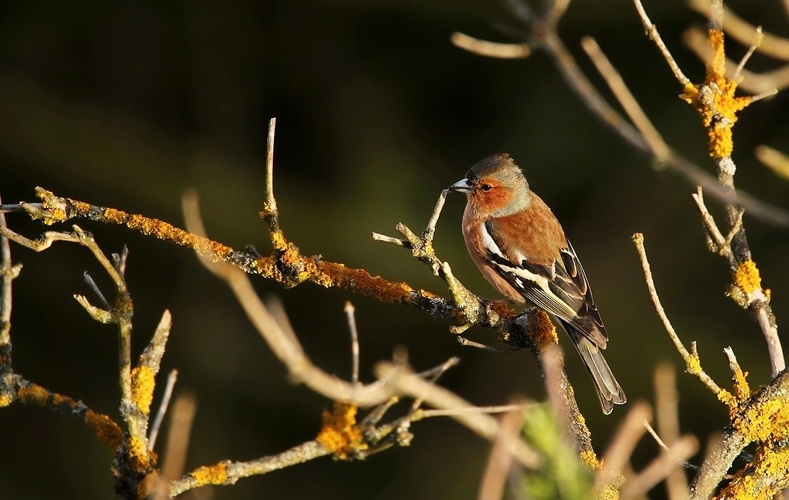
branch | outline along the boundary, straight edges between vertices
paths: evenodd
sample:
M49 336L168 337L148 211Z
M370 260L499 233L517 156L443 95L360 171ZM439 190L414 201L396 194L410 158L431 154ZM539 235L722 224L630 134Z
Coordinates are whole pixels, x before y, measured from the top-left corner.
M785 458L788 452L785 439L789 431L789 416L786 411L789 406L789 370L785 370L748 399L734 404L730 411L731 426L725 432L722 440L716 445L702 465L691 487L692 499L704 499L709 498L726 475L734 460L750 442L760 443L754 461L744 467L720 494L722 498L739 498L750 497L771 498L781 489L786 487L789 476L789 462Z
M720 393L721 389L702 368L698 354L695 349L695 341L692 345L693 353L689 352L682 343L667 316L657 293L644 245L644 238L642 233L635 233L633 238L642 266L648 291L652 300L657 313L676 348L685 362L687 372L698 377L704 385L716 395Z
M700 184L713 198L722 203L734 203L740 207L745 208L748 214L764 223L783 228L789 228L789 212L758 199L738 189L735 195L723 189L709 173L670 148L667 157L663 158L656 155L646 138L607 103L580 68L572 55L556 32L556 20L549 22L544 18L538 16L521 0L509 0L513 12L527 27L531 46L545 51L552 60L568 86L597 117L615 131L619 136L636 149L651 155L658 165L678 174L695 186ZM677 76L680 81L687 81L680 69ZM647 29L655 27L646 17Z

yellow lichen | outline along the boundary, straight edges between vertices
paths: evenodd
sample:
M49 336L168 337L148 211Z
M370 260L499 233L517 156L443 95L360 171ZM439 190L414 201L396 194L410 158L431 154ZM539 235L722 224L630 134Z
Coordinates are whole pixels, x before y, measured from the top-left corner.
M214 465L200 467L191 473L190 475L195 478L197 487L212 484L218 485L225 484L228 478L227 471L227 462L221 462Z
M737 473L734 479L719 493L718 498L770 500L781 490L787 486L787 479L789 472L789 448L768 445L759 448L755 454L753 461Z
M619 493L619 489L622 483L624 483L624 476L620 475L615 483L606 485L597 492L596 498L599 500L618 500L620 497Z
M155 384L155 377L153 372L148 366L139 366L131 369L131 378L132 400L144 415L148 415L150 411L150 406L152 401Z
M130 436L127 441L127 452L130 463L136 472L142 472L147 471L155 460L153 453L149 450L142 440L134 436Z
M761 289L761 281L759 271L755 263L751 260L747 260L747 261L740 263L734 273L734 284L747 295L749 296L754 292Z
M718 392L717 397L720 401L727 405L731 409L737 408L738 400L728 391L723 389Z
M583 463L585 463L589 468L593 470L597 470L601 469L603 464L601 460L598 458L593 450L585 450L580 452L580 457Z
M789 437L789 406L781 399L771 399L766 401L753 403L738 412L734 412L731 416L731 425L745 436L749 442L781 441Z
M686 370L688 374L695 375L700 374L702 370L701 365L700 359L697 354L691 354L686 361Z
M277 250L284 249L287 245L288 242L284 236L284 233L280 230L271 233L270 237L272 242L272 246Z
M335 402L331 412L323 411L323 426L316 439L320 443L328 450L332 452L337 459L348 460L355 452L366 450L369 446L363 441L363 436L356 423L356 416L358 408L354 405L339 402Z
M734 370L732 375L734 395L738 400L743 401L747 399L751 396L751 391L747 379L747 372L743 372L740 366L738 364Z
M7 395L0 395L0 407L5 407L11 404L14 400L13 398Z

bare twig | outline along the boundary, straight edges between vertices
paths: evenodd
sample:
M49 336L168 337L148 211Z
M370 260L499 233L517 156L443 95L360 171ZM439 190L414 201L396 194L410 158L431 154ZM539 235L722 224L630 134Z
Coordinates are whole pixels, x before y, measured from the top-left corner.
M777 175L786 180L789 180L789 156L778 150L765 145L760 145L755 149L755 154L758 160L767 166Z
M678 404L679 398L676 385L676 376L673 366L667 363L661 363L655 371L654 380L656 415L657 427L665 440L670 446L680 438L680 430ZM687 498L689 494L689 486L684 471L677 469L669 474L665 482L668 497L675 500L679 500ZM657 437L658 442L663 442ZM664 448L668 447L663 443ZM650 429L650 434L654 432Z
M285 364L294 380L300 381L317 392L332 400L353 401L362 406L373 406L387 400L393 395L392 389L381 384L362 385L347 383L315 366L304 352L295 335L289 330L288 325L282 325L275 319L268 307L260 300L247 275L237 268L226 264L211 263L206 260L201 260L209 270L225 281L233 292L253 325L279 359ZM202 231L197 200L191 196L184 196L183 203L187 226L195 233Z
M642 234L637 233L633 235L633 239L640 258L648 291L653 302L655 309L672 341L685 362L687 372L698 377L716 396L722 390L706 373L701 367L700 361L697 355L692 355L683 345L666 314L658 296L647 257L644 245L644 239Z
M753 54L762 42L763 40L763 35L761 26L756 28L756 33L753 41L745 55L742 57L733 74L730 78L736 82L739 82L741 78L741 74L745 66L750 59Z
M758 35L754 34L760 27L753 26L735 13L730 9L724 6L723 11L726 21L724 28L725 32L743 45L748 46L758 45L758 52L771 57L789 61L789 39L780 37L767 33L763 35L763 39L759 44L755 44L754 40ZM714 0L689 0L688 5L698 12L710 17Z
M359 383L359 341L355 315L355 309L353 305L350 301L346 301L344 309L347 317L351 338L352 366L351 382L355 385Z
M266 166L266 184L265 188L266 198L264 209L261 215L265 218L272 232L279 231L278 210L276 200L274 196L273 177L274 142L276 123L276 118L271 118L269 122L267 141Z
M603 467L595 476L595 487L598 491L605 486L619 481L618 477L624 469L630 458L637 444L645 433L644 422L652 419L652 411L650 405L644 402L636 402L629 410L623 421L619 425L611 443L606 450L602 458Z
M594 39L587 36L582 39L581 45L598 70L621 105L648 145L652 153L659 162L664 163L669 160L671 153L670 149L634 97L619 73L610 62Z
M480 500L504 498L504 491L508 475L513 466L514 461L505 444L506 442L517 439L525 416L522 404L501 416L499 427L500 431L492 446L480 485L477 497Z
M428 404L436 408L447 409L468 408L473 406L455 394L445 389L435 385L399 366L395 366L390 363L380 362L376 366L374 371L377 377L396 388L399 393L422 399ZM454 419L479 435L489 440L495 440L500 431L498 422L488 414L474 412L470 413L462 412L452 415ZM540 457L521 440L508 440L506 444L508 452L526 467L534 468L541 462Z
M178 371L174 369L169 373L160 404L150 428L148 442L149 440L149 449L153 450L155 446L162 423L167 412L175 384L177 380Z
M156 491L173 496L181 492L176 490L178 482L176 478L182 475L185 467L192 427L196 410L196 399L191 393L176 396L171 413L169 429L160 476L161 482Z
M695 454L699 446L698 439L693 436L686 435L681 437L672 444L667 451L664 451L640 472L623 486L621 493L623 498L637 498L642 496L656 485L665 479L669 474Z
M12 361L11 354L12 348L10 332L11 328L12 296L12 282L19 274L21 270L21 265L12 266L10 245L9 240L3 230L7 229L5 214L0 211L0 374L11 371L12 367Z
M488 57L506 59L516 59L528 57L531 53L531 48L528 44L520 43L516 44L510 43L500 43L492 42L476 38L460 32L456 32L451 35L450 40L455 46L478 55Z
M640 0L634 0L634 4L643 24L649 38L653 41L660 51L680 85L684 86L690 83L690 81L681 70L670 52L663 41L656 27L649 18Z

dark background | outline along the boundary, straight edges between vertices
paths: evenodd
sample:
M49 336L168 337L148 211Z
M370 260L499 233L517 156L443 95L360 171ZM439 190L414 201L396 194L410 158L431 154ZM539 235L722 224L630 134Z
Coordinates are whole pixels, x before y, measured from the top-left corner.
M0 9L0 192L5 202L32 201L35 185L58 194L160 218L181 225L180 196L188 187L198 190L209 235L238 249L251 242L267 253L267 232L257 215L262 203L266 123L277 116L276 188L285 234L305 252L446 295L445 286L403 249L371 240L371 231L393 234L397 221L422 229L441 189L462 177L469 165L493 153L509 151L525 170L533 188L551 205L582 258L611 337L607 358L632 402L652 398L652 373L662 360L684 369L651 307L630 235L643 231L663 303L686 344L697 339L704 367L722 386L729 383L722 347L732 346L755 387L770 377L765 345L757 325L724 294L729 278L724 260L709 253L690 194L694 188L671 173L656 170L588 112L541 53L519 61L488 60L457 49L448 42L453 30L507 42L503 29L518 26L503 3L478 1L321 1L64 2L6 1ZM245 460L277 453L313 437L330 402L289 381L283 368L249 325L227 289L200 266L191 252L125 230L83 222L108 253L129 245L128 281L135 301L134 357L145 346L164 308L171 309L175 321L160 378L174 367L180 371L177 391L191 390L199 401L186 468L227 460ZM372 364L404 345L415 368L423 370L456 355L463 359L441 382L475 404L500 404L516 393L544 399L544 388L529 352L499 354L460 347L448 331L450 324L413 309L307 285L289 290L256 278L260 293L281 296L308 353L318 365L347 379L350 371L349 337L342 307L349 298L357 306L363 380L370 381ZM116 330L92 321L70 296L89 292L81 277L86 269L108 291L109 282L85 249L60 243L42 255L14 246L13 259L25 266L14 287L14 369L31 380L84 401L95 410L118 416ZM449 419L416 423L414 444L351 464L322 459L213 490L214 498L474 498L490 446ZM82 423L38 408L16 405L0 410L0 498L111 498L110 454ZM595 73L577 45L581 35L594 35L670 144L711 172L704 132L694 111L677 98L680 88L645 33L630 2L575 1L560 25L560 34L588 72ZM789 151L789 101L783 94L745 110L735 130L738 187L786 208L789 187L752 158L758 143ZM789 285L786 279L787 233L746 217L748 236L780 325L789 307ZM468 260L459 231L462 197L450 198L438 226L437 250L467 285L482 296L497 297ZM726 409L693 377L678 373L682 427L703 439L726 424ZM683 29L705 21L677 0L645 6L690 79L701 80L704 68L679 41ZM567 351L568 371L600 452L628 408L602 416L587 375L574 353ZM745 18L785 36L788 22L779 2L742 2L730 3ZM10 227L31 237L43 230L20 215L9 216ZM655 443L645 438L634 460L638 469L658 452ZM777 65L757 55L750 67L763 70ZM474 339L492 343L489 331L471 332ZM737 59L745 49L732 43L730 54Z

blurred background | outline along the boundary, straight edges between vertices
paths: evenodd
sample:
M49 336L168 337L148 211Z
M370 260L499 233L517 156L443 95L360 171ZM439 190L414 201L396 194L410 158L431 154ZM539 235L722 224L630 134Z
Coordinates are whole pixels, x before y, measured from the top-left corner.
M504 42L518 25L504 2L371 0L128 2L10 0L0 8L0 194L5 202L32 201L35 185L63 195L183 224L179 198L187 188L197 189L209 236L239 249L250 243L267 254L267 231L257 215L262 206L266 125L270 117L277 117L275 184L284 232L302 251L445 295L445 285L401 248L371 240L371 231L393 234L398 221L421 231L442 188L459 179L474 162L495 152L509 152L524 169L534 189L552 206L581 257L611 338L606 357L632 402L652 399L654 367L666 360L678 369L682 428L704 440L727 423L725 409L683 367L650 303L630 235L643 231L661 298L685 344L696 339L705 369L723 386L729 383L723 348L731 345L755 387L770 379L765 343L756 324L724 294L729 280L725 261L707 251L703 231L690 194L695 188L672 173L657 170L594 118L564 84L545 54L515 61L484 59L451 46L448 35L456 31ZM143 349L165 307L173 312L174 324L161 372L179 369L177 391L192 391L198 402L186 470L225 459L244 460L275 454L315 436L330 402L291 382L223 285L202 268L191 252L123 229L82 222L108 253L129 245L128 281L135 303L134 356ZM289 290L256 278L260 293L280 296L309 355L320 367L347 379L350 373L349 333L342 308L347 299L355 304L360 335L362 379L372 381L372 365L402 345L420 371L458 355L463 362L440 382L475 404L501 404L517 393L540 400L546 395L531 353L493 353L459 346L448 330L451 325L414 309L308 285ZM84 401L95 410L118 416L116 331L92 321L71 296L90 293L81 276L85 270L110 294L109 282L85 249L60 243L41 255L14 245L12 258L25 266L15 285L13 319L14 369L33 381ZM320 460L193 494L195 498L475 498L490 445L449 419L433 419L413 425L414 443L353 464ZM1 410L0 498L111 498L110 454L82 423L38 408L15 405ZM670 145L709 171L705 134L694 111L676 97L680 89L628 2L574 1L560 24L560 34L596 83L600 82L577 44L583 35L594 35ZM738 187L789 210L789 188L752 157L756 144L789 151L789 102L785 93L744 110L735 130ZM780 326L789 313L789 234L746 217L749 240ZM483 297L497 297L467 257L459 229L463 198L451 197L438 224L436 248L464 283ZM703 66L679 41L685 28L706 22L680 1L647 2L646 8L687 75L696 82L703 78ZM569 372L598 451L603 451L627 407L603 417L583 366L562 337ZM789 30L781 2L727 2L748 20L784 37ZM43 230L20 215L9 216L10 228L34 238ZM659 451L650 439L641 441L633 465L641 468ZM757 54L749 68L763 71L777 65ZM471 330L472 339L495 344L490 331ZM728 54L737 60L747 49L732 43Z

